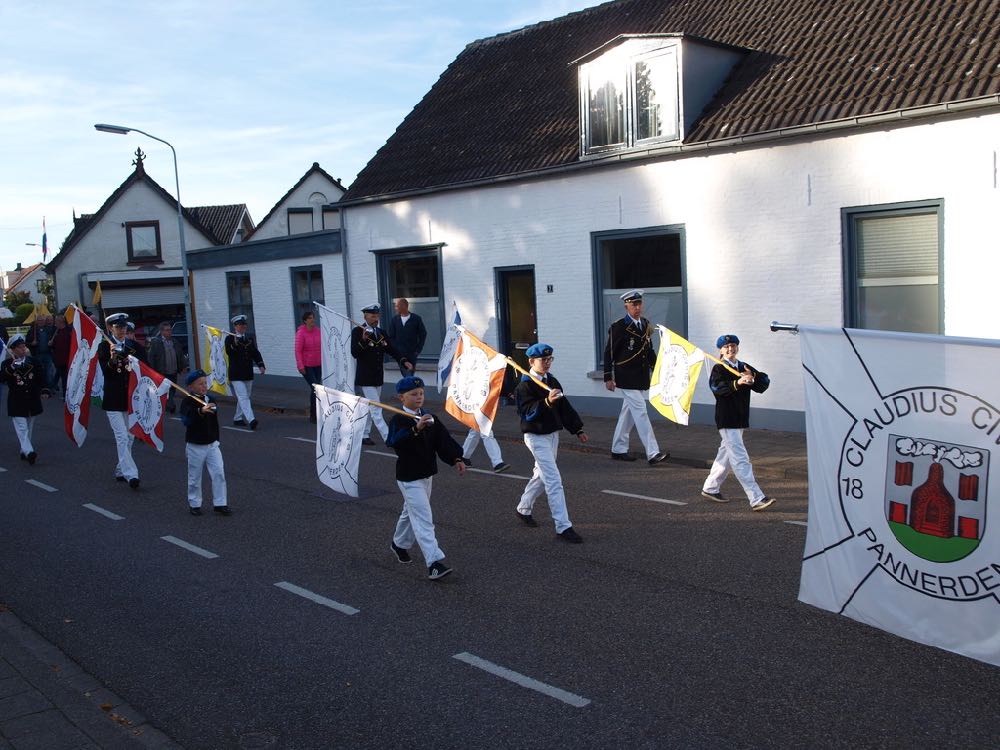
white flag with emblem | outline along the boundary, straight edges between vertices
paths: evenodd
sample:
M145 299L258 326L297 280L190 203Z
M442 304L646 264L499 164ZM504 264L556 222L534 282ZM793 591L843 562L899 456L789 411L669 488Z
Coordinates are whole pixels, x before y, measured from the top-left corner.
M202 324L206 337L203 361L208 383L209 389L224 395L230 395L228 367L228 356L225 349L225 340L226 332L221 329Z
M804 373L809 481L808 526L799 595L801 601L841 614L910 639L1000 666L1000 528L986 517L1000 513L1000 393L986 374L1000 372L1000 342L927 335L799 326Z
M314 385L317 401L316 467L319 480L335 491L353 497L358 497L358 472L364 429L369 412L369 406L365 401L353 395L319 385Z
M452 369L454 356L461 334L461 317L457 307L457 303L453 301L453 311L452 320L446 331L439 358L437 369L437 388L439 393L449 380Z
M350 319L319 303L314 303L318 309L322 346L322 384L328 388L350 393L354 391L355 383L356 360L351 353L351 334L354 324Z

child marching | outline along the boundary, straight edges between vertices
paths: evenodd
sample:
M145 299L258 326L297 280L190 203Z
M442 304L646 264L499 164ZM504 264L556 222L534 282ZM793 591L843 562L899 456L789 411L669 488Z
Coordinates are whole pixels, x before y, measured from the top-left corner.
M198 398L188 395L182 401L180 409L181 420L185 426L186 454L188 467L187 480L187 493L189 512L196 516L202 515L202 482L203 470L207 467L212 485L213 497L213 512L227 516L231 514L227 500L227 487L219 438L220 433L215 401L208 391L207 374L201 370L195 370L186 377L187 388Z
M8 341L8 347L13 358L4 361L0 367L0 383L8 385L8 414L11 418L20 446L20 458L32 465L36 462L37 454L32 443L32 435L35 416L42 413L42 392L44 384L44 373L39 363L35 358L28 355L28 348L24 335L16 334Z

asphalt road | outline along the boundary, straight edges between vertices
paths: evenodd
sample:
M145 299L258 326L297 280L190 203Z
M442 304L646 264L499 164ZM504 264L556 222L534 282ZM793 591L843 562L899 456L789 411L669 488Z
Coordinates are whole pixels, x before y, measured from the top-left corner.
M543 499L535 508L540 528L524 528L513 511L532 464L524 446L503 445L512 473L469 472L463 479L444 466L435 481L433 503L439 541L456 573L441 582L428 582L418 551L413 565L399 565L387 548L402 501L393 478L394 460L381 444L362 455L362 499L337 497L316 480L310 425L301 417L263 416L257 433L224 429L223 446L233 516L187 514L182 426L169 421L165 453L136 446L143 486L137 492L113 481L114 450L107 421L97 412L85 447L77 450L63 435L58 402L36 423L37 466L21 463L9 421L0 422L0 601L187 748L476 748L1000 747L1000 669L907 641L796 602L806 507L804 482L768 480L766 490L781 500L767 512L750 513L744 501L720 506L698 498L704 471L673 465L624 464L567 449L574 438L564 433L560 460L571 517L586 543L571 546L556 539ZM56 490L25 483L32 478ZM488 464L480 448L477 467Z

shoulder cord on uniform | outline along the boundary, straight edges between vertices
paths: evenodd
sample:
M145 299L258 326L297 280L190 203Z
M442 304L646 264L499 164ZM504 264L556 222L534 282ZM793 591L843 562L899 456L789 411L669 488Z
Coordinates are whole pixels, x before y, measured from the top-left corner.
M630 362L641 354L646 350L647 345L651 345L652 327L647 324L646 328L642 335L643 345L629 358L619 362L613 362L613 366L625 365Z

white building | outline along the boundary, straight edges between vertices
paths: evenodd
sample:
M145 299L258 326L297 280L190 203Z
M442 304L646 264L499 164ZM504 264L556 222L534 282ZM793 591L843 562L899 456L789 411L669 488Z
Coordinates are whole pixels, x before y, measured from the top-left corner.
M34 264L25 268L19 263L15 269L5 274L6 282L4 289L4 296L8 293L28 292L31 302L38 304L46 301L46 296L43 287L47 274L45 265L41 263Z
M770 321L932 332L975 337L997 336L997 315L984 314L1000 264L992 218L1000 207L996 160L1000 142L1000 56L992 4L877 1L819 6L792 0L676 4L620 0L468 45L358 177L341 202L350 310L373 299L417 298L427 327L440 338L452 299L469 328L511 355L538 339L555 346L555 372L576 403L595 413L617 413L621 400L602 386L602 354L607 326L623 312L617 295L635 286L647 290L646 317L668 326L713 354L717 335L736 332L742 339L741 356L772 376L772 389L754 399L756 427L803 429L804 402L798 343L793 336L769 332ZM695 421L710 422L714 401L703 378L696 393Z

